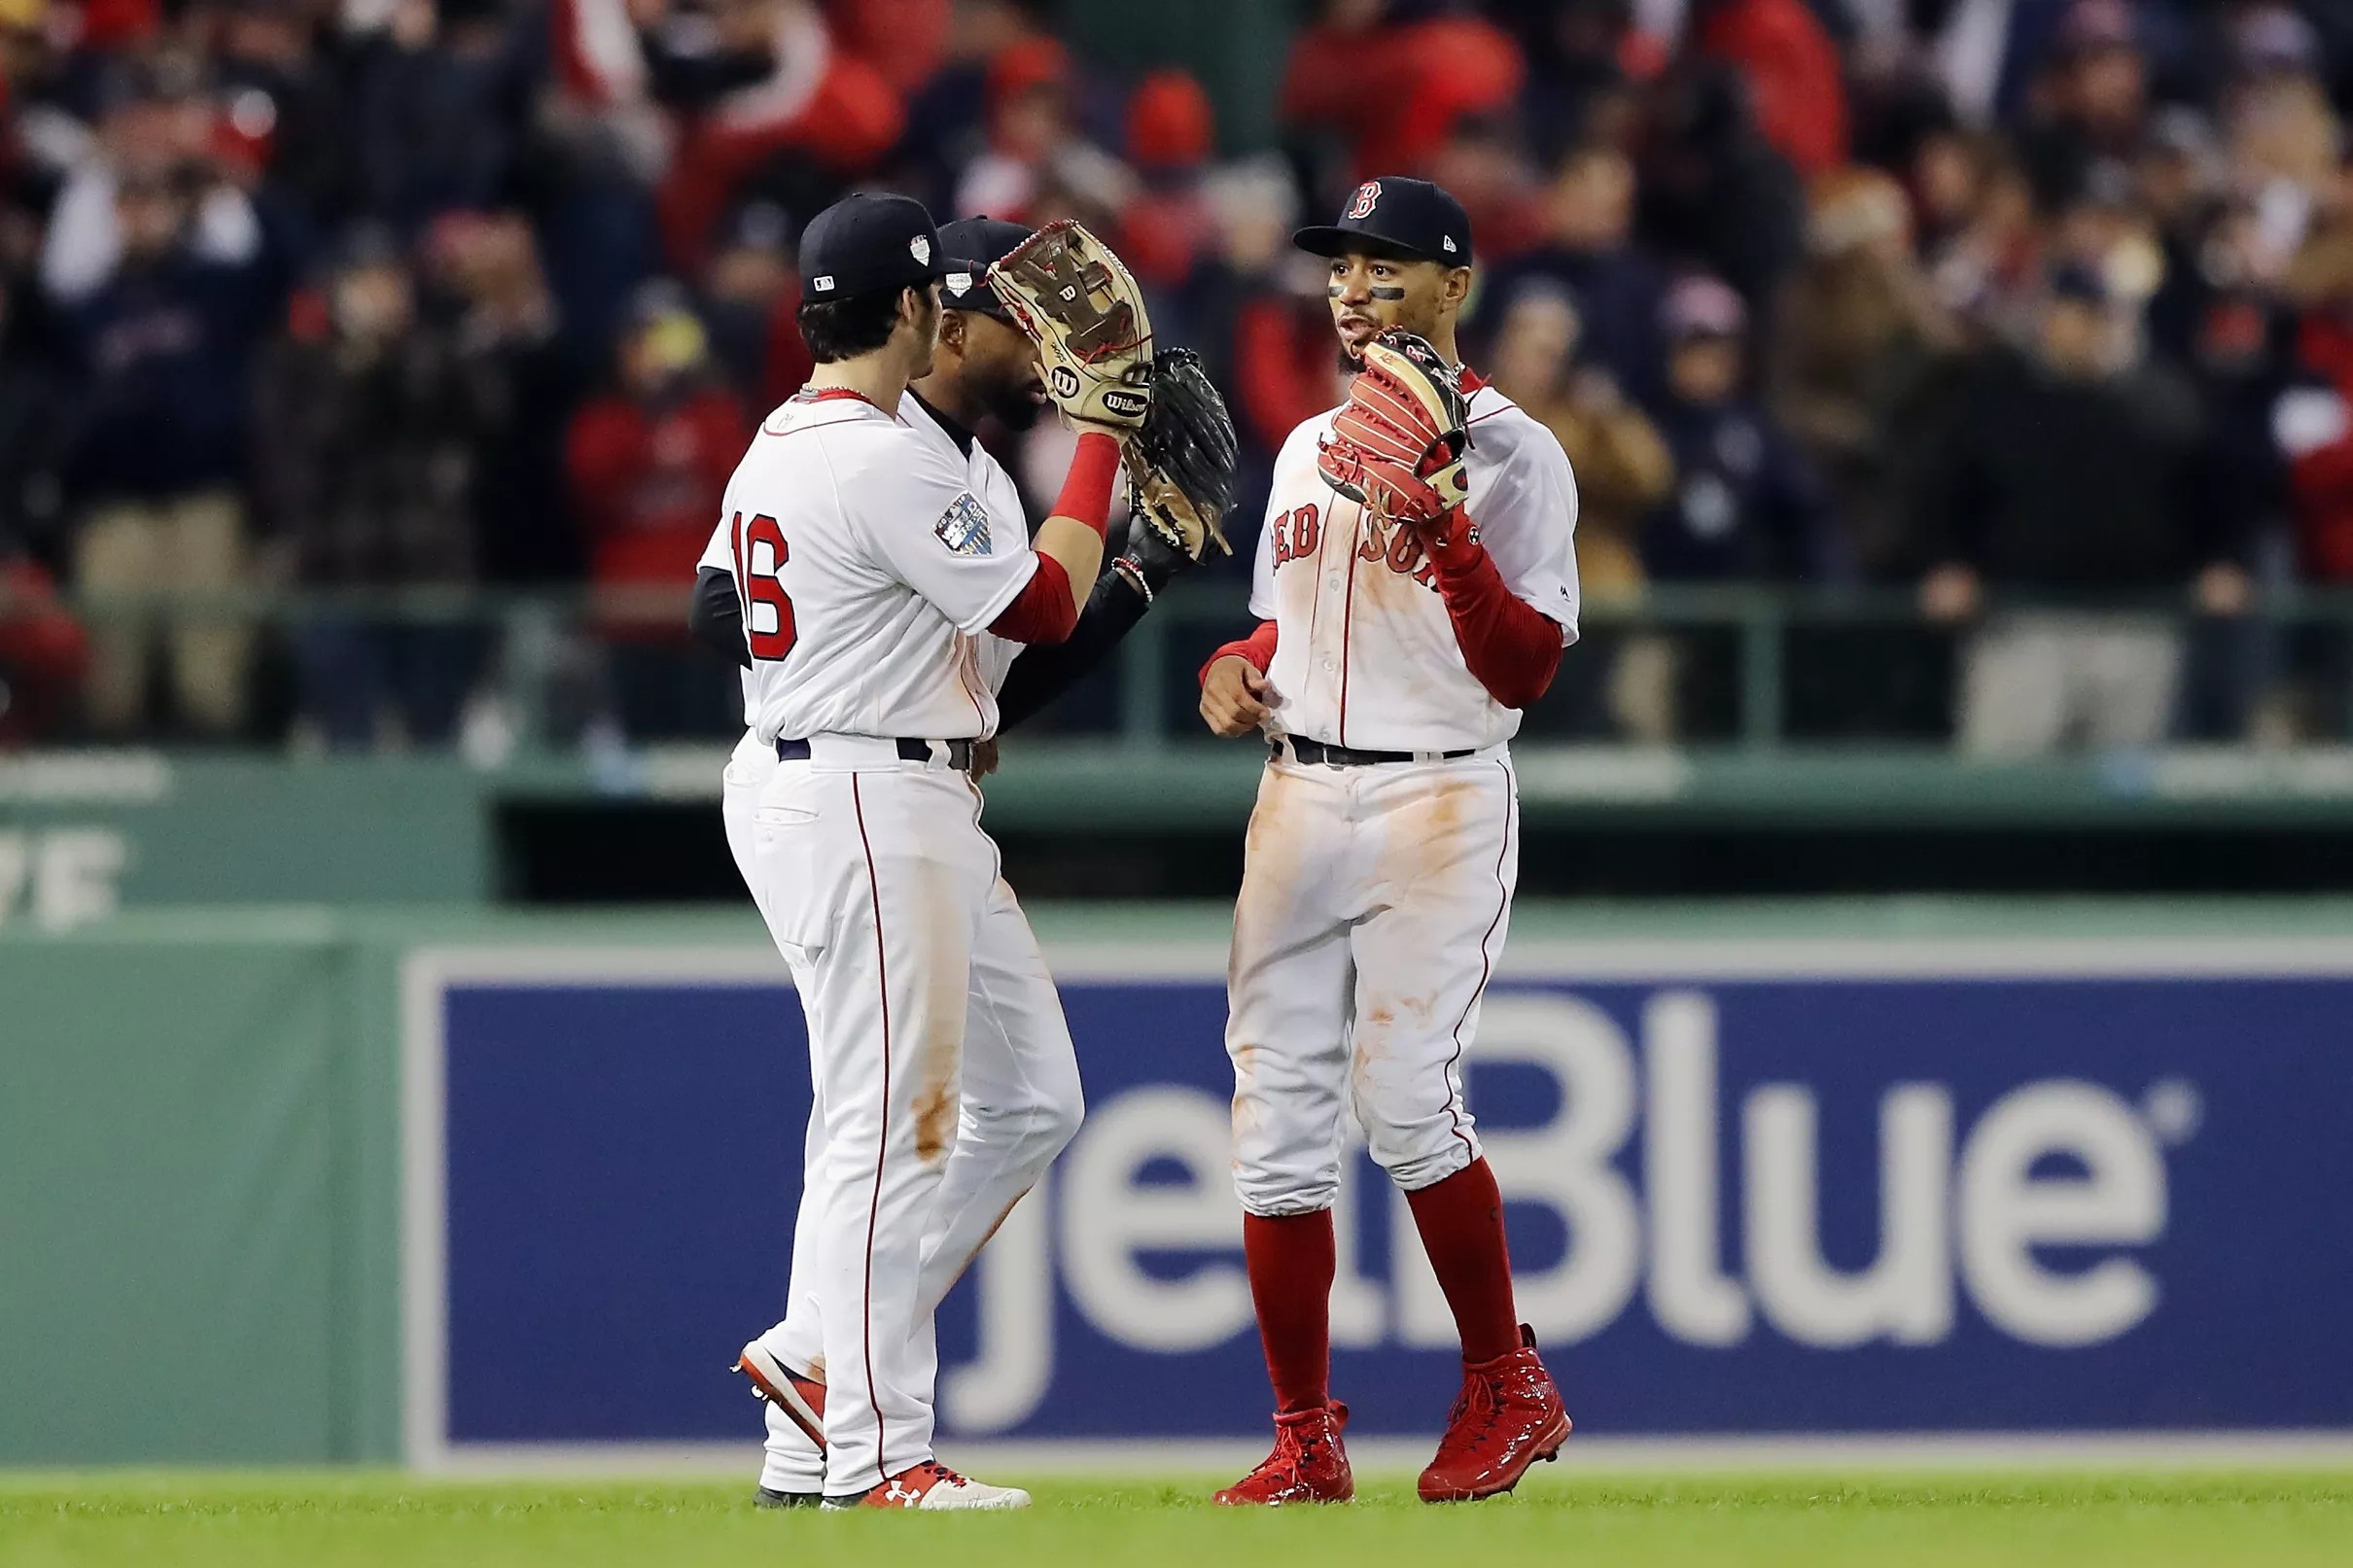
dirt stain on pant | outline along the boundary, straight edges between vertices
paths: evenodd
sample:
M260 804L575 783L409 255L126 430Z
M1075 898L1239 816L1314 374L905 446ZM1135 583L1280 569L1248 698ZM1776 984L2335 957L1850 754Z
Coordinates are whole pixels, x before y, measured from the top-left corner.
M931 889L923 901L928 923L922 1053L912 1108L915 1122L915 1147L918 1158L930 1164L945 1158L956 1141L961 1104L961 1060L968 1008L970 939L954 926L960 913L951 888Z

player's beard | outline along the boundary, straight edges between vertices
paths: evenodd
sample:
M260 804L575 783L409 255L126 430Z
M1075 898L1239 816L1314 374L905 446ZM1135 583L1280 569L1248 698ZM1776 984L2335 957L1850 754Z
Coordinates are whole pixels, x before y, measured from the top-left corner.
M1345 378L1353 376L1363 368L1363 363L1356 349L1343 339L1336 353L1335 361L1338 371ZM1434 342L1434 332L1424 325L1400 322L1394 326L1381 331L1402 331Z
M981 389L981 400L988 412L1010 432L1026 432L1036 425L1043 407L1033 395L1035 376L1026 366L1014 376L992 378Z

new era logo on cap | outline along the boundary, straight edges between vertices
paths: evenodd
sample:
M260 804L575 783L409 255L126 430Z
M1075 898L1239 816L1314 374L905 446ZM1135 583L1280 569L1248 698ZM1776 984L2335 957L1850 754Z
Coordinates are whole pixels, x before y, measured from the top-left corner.
M831 292L835 285L833 277L829 275L820 275L812 280L812 288L813 292L823 293Z
M1450 254L1456 254L1459 250L1453 236L1449 235L1443 237L1443 250Z

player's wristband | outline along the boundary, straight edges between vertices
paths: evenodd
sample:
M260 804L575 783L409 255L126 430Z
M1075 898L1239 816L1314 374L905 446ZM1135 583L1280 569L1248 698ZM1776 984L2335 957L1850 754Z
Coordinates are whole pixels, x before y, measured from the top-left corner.
M1050 515L1073 518L1107 540L1107 523L1111 493L1122 463L1118 439L1099 430L1081 433L1067 478Z
M1111 563L1113 569L1139 593L1147 608L1156 601L1156 593L1142 565L1129 556L1120 556Z

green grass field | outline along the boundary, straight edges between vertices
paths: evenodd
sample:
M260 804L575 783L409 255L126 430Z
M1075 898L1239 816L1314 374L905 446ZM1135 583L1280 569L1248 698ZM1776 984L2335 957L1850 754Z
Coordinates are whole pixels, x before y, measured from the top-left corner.
M1986 1565L1990 1568L2353 1565L2353 1471L1982 1475L1581 1477L1563 1468L1529 1480L1519 1497L1461 1508L1422 1507L1404 1478L1379 1480L1350 1508L1240 1515L1207 1506L1208 1479L1171 1482L1036 1480L1038 1507L1025 1514L985 1516L846 1516L755 1511L742 1484L595 1482L441 1483L390 1476L23 1476L0 1479L0 1568L339 1568L655 1564L982 1568L1076 1564L1293 1568L1526 1564L1843 1568L1846 1565Z

